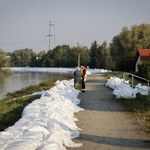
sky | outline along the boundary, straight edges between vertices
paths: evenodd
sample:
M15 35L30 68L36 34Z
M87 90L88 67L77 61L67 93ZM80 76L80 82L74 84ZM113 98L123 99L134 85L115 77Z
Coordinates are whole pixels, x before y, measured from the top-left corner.
M37 52L49 49L49 36L45 36L49 34L49 20L54 25L50 29L51 33L50 34L55 36L50 36L50 49L54 48L58 45L67 44L72 47L78 44L82 46L86 46L90 48L92 42L95 40L100 44L104 41L110 43L114 36L118 34L121 30L125 26L129 28L134 25L138 25L144 23L150 23L150 0L0 0L0 48L6 51L11 52L15 50L26 48L30 48Z

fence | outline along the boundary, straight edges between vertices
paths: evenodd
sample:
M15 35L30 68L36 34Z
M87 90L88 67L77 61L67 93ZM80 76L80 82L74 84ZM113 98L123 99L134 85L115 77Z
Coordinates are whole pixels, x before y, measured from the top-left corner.
M145 81L146 85L147 83L148 89L148 95L150 95L150 80L148 80L139 76L138 76L127 72L123 73L123 81L125 81L126 77L132 76L131 77L131 85L130 83L129 81L129 86L130 84L132 87L136 87L134 85L135 79L139 79ZM140 89L146 91L144 89L140 88Z

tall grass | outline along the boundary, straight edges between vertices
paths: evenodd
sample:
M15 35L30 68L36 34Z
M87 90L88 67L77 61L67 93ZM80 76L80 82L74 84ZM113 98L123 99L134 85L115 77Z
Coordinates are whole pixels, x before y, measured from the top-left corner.
M132 99L119 99L119 101L123 104L132 112L143 122L150 132L150 96L144 96L140 94L137 94L136 98Z

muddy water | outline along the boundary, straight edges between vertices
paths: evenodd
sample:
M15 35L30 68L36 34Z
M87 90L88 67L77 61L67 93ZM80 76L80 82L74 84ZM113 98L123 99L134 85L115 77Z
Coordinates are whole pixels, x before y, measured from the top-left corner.
M12 75L7 77L1 78L0 79L0 99L1 99L9 92L13 92L20 89L28 86L37 84L41 82L50 79L48 78L53 78L55 76L61 76L64 74L57 73L53 74L55 73L15 73Z

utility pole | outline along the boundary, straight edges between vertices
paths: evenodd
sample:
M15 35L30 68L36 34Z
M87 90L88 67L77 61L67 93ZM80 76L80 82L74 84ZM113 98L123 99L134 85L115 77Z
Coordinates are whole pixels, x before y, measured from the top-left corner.
M78 53L78 67L80 67L80 53Z
M49 51L50 49L51 44L50 46L51 39L50 41L51 36L55 36L51 34L51 27L53 26L55 30L55 28L54 23L53 25L51 20L50 22L49 20L49 34L44 36L48 36L49 38Z

